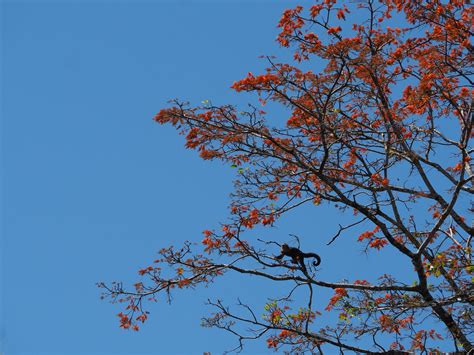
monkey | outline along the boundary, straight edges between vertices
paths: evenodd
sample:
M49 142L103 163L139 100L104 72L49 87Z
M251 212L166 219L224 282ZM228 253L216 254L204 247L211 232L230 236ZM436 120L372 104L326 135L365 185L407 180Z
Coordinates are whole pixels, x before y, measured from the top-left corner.
M315 258L312 264L316 267L321 263L321 259L319 255L315 253L304 253L299 249L295 247L290 247L286 244L281 244L281 254L275 257L277 260L281 260L285 256L291 257L291 262L294 264L299 264L304 273L308 272L307 271L304 261L305 258Z

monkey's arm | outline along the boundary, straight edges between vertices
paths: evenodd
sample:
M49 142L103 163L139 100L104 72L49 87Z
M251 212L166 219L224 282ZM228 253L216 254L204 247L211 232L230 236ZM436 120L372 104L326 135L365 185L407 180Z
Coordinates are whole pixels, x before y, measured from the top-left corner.
M297 264L301 258L300 258L292 253L290 252L283 252L274 258L280 261L285 256L291 257L291 262L295 264Z
M283 253L275 257L275 259L280 260L284 257L284 254Z

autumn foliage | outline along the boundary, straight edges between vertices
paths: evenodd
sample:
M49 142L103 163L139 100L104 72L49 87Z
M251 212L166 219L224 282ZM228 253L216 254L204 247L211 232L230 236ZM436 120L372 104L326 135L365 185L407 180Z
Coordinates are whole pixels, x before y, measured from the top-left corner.
M136 330L148 318L147 303L176 290L207 284L229 272L254 275L281 283L286 282L307 290L307 302L297 305L288 299L273 299L270 290L263 317L261 308L251 312L249 305L239 304L247 313L234 312L219 301L210 301L217 311L204 321L204 326L217 327L238 334L239 348L247 338L264 338L269 349L295 352L349 350L363 352L403 351L472 350L472 304L474 300L472 253L473 226L469 219L468 201L472 201L474 186L471 162L473 129L473 7L465 1L409 1L393 0L350 2L325 0L307 8L300 6L285 11L279 22L278 43L294 53L293 63L281 63L269 57L266 72L259 74L251 73L231 86L237 92L254 92L260 103L244 112L231 105L215 106L208 102L196 107L177 100L156 115L156 123L173 125L186 138L186 148L195 149L203 159L218 159L235 168L237 177L228 221L218 230L204 230L201 242L191 241L180 247L167 247L161 250L159 259L139 272L143 279L131 290L124 289L121 284L101 285L107 298L126 304L119 318L121 328ZM337 205L348 224L334 223L335 234L332 241L344 235L346 243L352 243L373 254L383 250L402 255L413 271L413 283L408 284L384 273L381 265L379 282L322 280L313 268L305 272L296 265L274 259L281 236L263 242L252 236L252 229L258 226L272 226L289 211L310 203L317 209L324 205ZM324 308L317 309L313 302L323 288L333 291ZM282 105L284 113L278 116L267 114L264 105ZM239 323L254 325L254 331L247 335L234 326ZM362 226L366 229L362 234L350 231ZM331 323L329 314L335 314L337 321Z

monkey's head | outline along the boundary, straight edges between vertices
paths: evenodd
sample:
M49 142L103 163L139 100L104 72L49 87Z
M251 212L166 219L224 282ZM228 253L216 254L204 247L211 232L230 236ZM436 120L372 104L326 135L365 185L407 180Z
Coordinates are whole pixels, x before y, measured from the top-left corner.
M282 252L286 252L290 250L290 246L289 248L288 244L282 244L281 246L281 250Z

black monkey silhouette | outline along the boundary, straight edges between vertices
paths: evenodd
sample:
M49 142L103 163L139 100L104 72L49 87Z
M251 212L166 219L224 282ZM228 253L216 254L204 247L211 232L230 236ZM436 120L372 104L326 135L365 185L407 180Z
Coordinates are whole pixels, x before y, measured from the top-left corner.
M291 262L294 264L299 264L302 270L306 273L307 271L304 261L305 258L315 258L312 264L316 267L321 263L321 259L319 255L315 253L304 253L299 249L295 247L290 247L286 244L281 244L281 250L280 255L276 256L276 260L281 260L285 256L291 257Z

